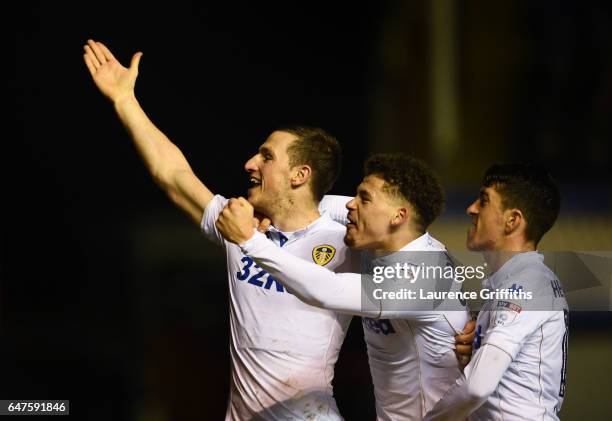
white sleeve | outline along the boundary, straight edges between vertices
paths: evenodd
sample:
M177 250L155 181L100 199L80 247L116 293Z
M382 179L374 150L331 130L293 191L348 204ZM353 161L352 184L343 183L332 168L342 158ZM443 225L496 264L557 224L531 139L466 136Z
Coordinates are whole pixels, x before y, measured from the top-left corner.
M548 320L554 317L558 313L553 311L515 311L499 306L489 313L490 321L489 327L485 333L482 343L492 345L506 352L513 360L520 349L526 338L536 331ZM501 303L509 303L506 301L501 301Z
M461 375L445 394L425 416L424 421L451 421L464 420L472 413L479 408L496 389L512 360L506 352L492 345L485 344L476 354L464 370L465 376Z
M310 305L352 315L359 315L371 317L379 317L380 311L377 306L370 310L364 310L362 303L362 278L360 274L354 273L334 273L328 269L295 256L276 246L258 231L252 238L240 245L242 251L253 259L292 293L304 302Z
M348 208L347 210L346 205L353 197L334 195L325 195L319 204L319 211L327 213L331 219L345 226L348 222L347 216L348 214Z
M201 230L205 237L214 243L220 245L225 245L225 239L217 229L215 224L219 216L229 200L219 195L215 195L207 205L204 211L200 226Z
M375 298L375 292L380 286L373 282L371 276L354 273L335 273L324 267L297 257L276 246L261 233L256 233L252 238L240 245L243 252L254 260L302 301L314 306L348 314L378 318L424 320L439 318L439 311L428 311L429 307L423 307L423 300L404 300L401 309L383 309L383 300Z

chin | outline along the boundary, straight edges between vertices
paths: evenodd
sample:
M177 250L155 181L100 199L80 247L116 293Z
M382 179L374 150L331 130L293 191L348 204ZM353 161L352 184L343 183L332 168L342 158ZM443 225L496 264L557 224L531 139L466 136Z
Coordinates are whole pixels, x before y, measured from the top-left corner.
M353 248L355 247L355 242L354 238L353 238L347 234L347 235L344 236L343 240L346 246Z
M466 241L466 248L471 251L481 251L481 248L479 244L475 243L473 238L468 237Z
M345 237L344 239L344 243L349 247L352 249L359 250L367 250L371 244L368 243L363 241L359 241L351 237Z
M475 252L482 252L489 251L493 250L493 243L491 242L484 242L478 243L472 240L473 239L468 239L466 243L466 246L468 250Z
M248 202L252 205L255 211L259 213L264 215L268 215L272 214L271 209L274 209L274 204L271 205L264 200L261 200L261 197L258 201L257 199L253 200L248 198Z
M258 208L261 201L261 196L256 193L247 192L246 200L255 208L257 209Z

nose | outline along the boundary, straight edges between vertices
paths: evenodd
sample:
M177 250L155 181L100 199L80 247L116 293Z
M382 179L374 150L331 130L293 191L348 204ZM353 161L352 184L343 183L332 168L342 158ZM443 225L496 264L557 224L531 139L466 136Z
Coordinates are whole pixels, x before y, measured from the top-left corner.
M356 199L356 197L355 197L350 200L350 201L345 204L347 205L345 205L348 210L354 210L356 209L355 205Z
M478 214L478 202L479 200L477 199L469 206L468 207L466 210L467 215L472 216L474 216Z
M245 164L244 167L247 172L253 172L257 170L257 158L258 154L254 154Z

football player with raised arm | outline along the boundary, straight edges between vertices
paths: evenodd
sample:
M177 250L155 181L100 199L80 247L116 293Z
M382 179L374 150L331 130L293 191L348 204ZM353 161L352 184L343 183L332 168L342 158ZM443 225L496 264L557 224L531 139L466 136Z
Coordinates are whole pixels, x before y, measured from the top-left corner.
M299 419L340 420L332 392L333 367L351 317L307 305L289 293L268 273L243 254L238 247L224 240L215 228L215 222L227 200L214 194L197 178L183 154L148 118L137 101L134 90L141 53L135 53L129 68L123 67L102 43L89 40L85 48L84 60L97 87L111 102L153 178L177 206L200 226L206 237L226 249L230 295L230 348L231 370L230 394L226 416L228 420L263 419L270 420ZM333 270L347 270L351 260L343 240L345 227L334 222L328 216L319 214L316 204L336 179L340 164L340 147L335 139L320 129L293 127L274 131L245 166L253 185L248 192L248 199L258 212L269 217L275 225L267 231L268 238L277 246L302 259L313 260ZM472 348L457 343L457 349L467 354ZM466 337L458 337L457 341L465 341Z
M226 249L229 287L231 380L226 420L264 419L269 420L340 420L332 390L334 366L351 317L307 305L291 294L267 272L242 253L239 247L224 240L214 225L227 200L212 193L195 175L183 154L148 118L136 99L134 90L141 53L134 54L130 68L123 67L102 43L89 40L86 45L84 59L97 87L111 102L153 178L179 208L185 211L201 228L205 236ZM310 260L316 249L327 254L317 262L334 271L347 264L347 249L343 242L345 227L318 212L317 204L336 180L340 167L340 147L336 139L320 129L293 127L274 131L245 166L252 184L247 197L258 212L270 218L274 225L269 232L270 241L297 258Z
M375 392L377 416L379 420L420 420L461 374L454 352L454 336L464 328L469 316L464 306L458 301L453 309L422 307L423 302L416 300L399 308L385 307L390 303L376 300L368 305L363 302L364 284L372 284L358 273L334 273L324 268L294 257L270 243L263 235L254 231L252 223L253 207L244 199L231 199L217 222L220 231L230 241L239 245L244 253L263 267L298 297L311 305L344 313L363 316L364 333ZM443 202L442 189L432 171L419 161L403 155L380 155L372 156L365 164L365 177L357 189L357 196L347 203L343 197L327 197L322 203L336 219L348 218L345 241L350 247L363 251L362 261L364 274L375 266L388 267L401 261L419 267L424 252L434 256L434 264L445 266L449 263L445 247L427 232L427 228L440 213ZM340 208L343 201L346 205L348 216Z
M537 252L537 245L544 234L553 226L560 209L560 194L548 172L535 166L523 164L493 165L486 171L478 199L467 208L467 212L473 219L467 235L467 247L473 251L481 251L493 272L483 283L483 287L493 291L498 290L515 291L516 298L487 299L478 316L473 359L465 369L465 373L426 416L426 420L495 420L515 421L532 420L554 421L559 419L557 415L564 397L568 338L568 309L562 288L556 276L544 263L543 255Z

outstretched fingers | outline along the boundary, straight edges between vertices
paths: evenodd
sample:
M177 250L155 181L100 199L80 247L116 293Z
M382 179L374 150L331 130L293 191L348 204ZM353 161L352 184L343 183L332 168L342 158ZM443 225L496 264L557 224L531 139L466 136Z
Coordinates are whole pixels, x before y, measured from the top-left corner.
M89 45L84 45L85 55L94 68L96 70L101 67L101 64L97 58L95 54Z
M108 60L107 60L98 44L94 41L90 39L87 42L90 47L93 51L96 57L101 65L105 64Z
M96 68L93 63L92 60L88 54L84 54L84 60L88 69L89 69L90 73L93 76L91 77L95 76L96 72Z
M100 42L96 42L96 44L99 48L102 53L108 62L109 61L116 60L112 53L111 52L104 44Z

